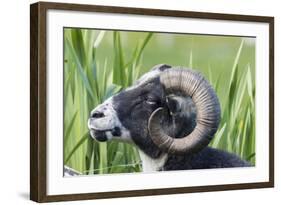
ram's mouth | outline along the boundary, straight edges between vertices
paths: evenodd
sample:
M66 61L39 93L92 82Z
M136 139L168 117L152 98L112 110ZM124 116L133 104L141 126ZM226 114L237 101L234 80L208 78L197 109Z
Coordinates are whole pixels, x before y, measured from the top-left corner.
M110 140L114 137L121 137L122 132L119 126L114 126L113 124L107 123L105 122L110 122L113 120L101 121L101 119L96 119L90 118L88 121L88 127L90 131L91 137L96 140L100 142L104 142Z
M88 121L88 127L90 131L91 137L96 140L100 142L104 142L108 140L109 140L110 137L109 132L110 134L113 128L106 126L106 124L104 123L97 123L100 121L95 119L90 118Z
M108 130L98 130L90 129L90 131L91 137L100 142L104 142L108 140L106 133Z

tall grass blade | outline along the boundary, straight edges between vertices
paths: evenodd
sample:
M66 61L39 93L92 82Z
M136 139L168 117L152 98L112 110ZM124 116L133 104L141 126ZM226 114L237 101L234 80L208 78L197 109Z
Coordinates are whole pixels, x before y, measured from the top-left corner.
M189 56L189 68L193 68L193 53L191 49Z
M102 174L107 173L108 162L107 157L107 143L100 143L99 146L99 155L100 153L99 161L100 159L99 164L99 174Z
M123 87L126 85L126 81L125 76L123 53L121 43L121 39L120 34L118 31L114 31L113 34L114 55L113 72L113 83L114 83Z
M235 57L231 72L230 83L230 87L233 81L234 82L235 73L237 72L238 64L241 54L242 49L244 44L244 39L242 39L239 47Z
M224 123L224 124L219 130L214 138L213 142L210 144L214 147L218 147L219 143L221 142L221 138L223 137L225 131L226 125L226 123Z
M67 145L68 143L68 139L69 141L70 134L74 126L73 126L78 113L78 111L76 111L73 116L68 125L67 127L66 125L66 131L64 137L64 144Z
M89 132L87 131L81 138L73 148L65 159L64 164L65 164L69 161L72 156L79 148L87 139L89 136Z
M149 32L146 36L145 38L141 44L138 50L137 49L137 54L135 58L135 64L138 65L139 65L140 61L140 58L143 53L144 50L146 46L150 40L152 38L153 34L152 32Z
M247 66L247 75L246 73L247 77L247 91L250 98L251 105L254 106L254 101L253 90L253 86L251 74L251 69L249 63Z
M100 31L94 43L94 47L95 49L99 46L103 39L105 35L106 31Z
M80 60L78 58L74 49L70 43L68 39L66 39L66 45L68 49L69 50L71 55L75 62L78 69L78 73L79 73L83 83L88 92L93 99L94 97L90 84L88 80L88 78L84 72L84 71L81 64L80 65Z
M80 29L71 29L72 44L75 51L76 51L76 55L78 56L79 61L83 68L85 65L86 59L85 55L85 51L83 39L82 32Z

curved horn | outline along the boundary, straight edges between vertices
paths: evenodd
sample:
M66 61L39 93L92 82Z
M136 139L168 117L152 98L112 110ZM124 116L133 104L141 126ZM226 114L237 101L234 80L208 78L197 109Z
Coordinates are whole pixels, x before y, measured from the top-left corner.
M208 82L200 73L190 69L173 68L165 71L160 76L160 81L164 88L166 94L178 92L191 97L196 107L197 113L196 126L190 134L182 138L173 138L166 134L161 126L164 117L167 113L167 109L159 108L152 113L149 119L148 127L150 135L154 143L161 149L170 153L195 153L208 145L218 128L220 120L220 106L218 98L214 90Z

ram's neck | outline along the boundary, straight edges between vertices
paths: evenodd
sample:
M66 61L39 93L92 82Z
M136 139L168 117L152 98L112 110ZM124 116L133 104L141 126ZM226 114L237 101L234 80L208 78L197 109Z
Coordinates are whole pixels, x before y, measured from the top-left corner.
M142 163L143 172L150 172L157 171L161 171L163 167L167 160L168 156L167 154L163 154L159 157L155 159L153 158L152 158L143 152L144 151L139 150L139 152Z

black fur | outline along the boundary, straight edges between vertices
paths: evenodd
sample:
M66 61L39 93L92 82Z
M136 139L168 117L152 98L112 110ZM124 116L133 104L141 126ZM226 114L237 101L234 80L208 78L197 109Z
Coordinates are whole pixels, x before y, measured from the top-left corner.
M162 95L163 93L162 87L160 86L159 77L146 84L140 87L138 87L132 90L126 90L121 92L117 95L113 97L113 105L119 119L123 126L129 130L133 140L136 145L148 155L152 157L152 158L156 158L160 156L161 152L148 135L147 125L149 117L154 110L164 104ZM152 101L155 101L155 104L148 104Z
M219 168L242 167L247 167L252 166L247 162L243 160L242 160L237 156L233 154L221 150L210 148L211 147L206 147L198 153L190 155L170 155L169 154L168 159L163 168L163 170L177 170L198 169Z
M114 128L111 132L112 135L118 137L122 136L121 135L121 131L119 127L114 127Z

